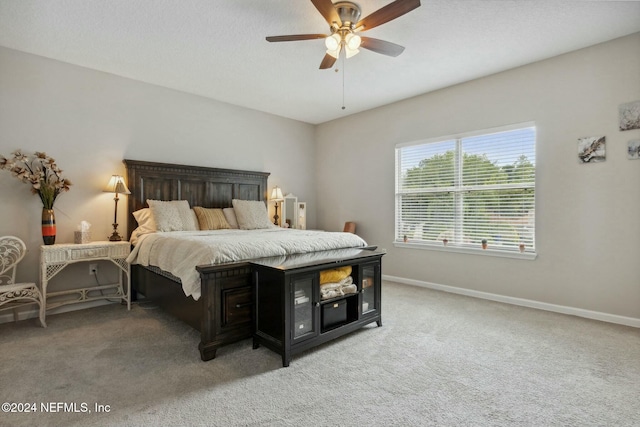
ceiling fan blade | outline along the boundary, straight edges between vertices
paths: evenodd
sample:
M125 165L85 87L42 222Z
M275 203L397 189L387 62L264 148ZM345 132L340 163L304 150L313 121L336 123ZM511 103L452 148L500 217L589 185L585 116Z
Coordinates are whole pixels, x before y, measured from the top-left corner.
M325 54L325 56L322 61L319 68L322 69L328 69L332 68L337 59L337 58L334 57L328 54Z
M396 57L402 53L405 49L403 46L386 41L368 37L361 37L361 43L360 47L385 55L389 56Z
M331 0L310 0L313 4L326 20L330 26L335 22L339 28L342 24L338 14Z
M300 40L323 39L328 36L324 34L300 34L298 35L292 35L270 36L266 37L266 40L270 42L298 41Z
M356 24L356 28L364 27L360 31L366 31L397 18L407 13L420 6L420 0L397 0L381 8L362 19Z

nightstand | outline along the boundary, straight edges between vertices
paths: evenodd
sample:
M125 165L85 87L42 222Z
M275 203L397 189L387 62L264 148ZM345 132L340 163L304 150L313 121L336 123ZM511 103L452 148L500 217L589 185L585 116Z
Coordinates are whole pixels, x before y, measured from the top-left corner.
M116 242L104 241L81 244L66 244L42 245L40 252L40 277L45 310L54 308L63 305L92 301L102 299L119 299L127 303L127 307L130 311L130 267L126 260L130 252L130 243L126 241ZM48 281L69 265L81 262L94 262L103 260L110 261L118 267L119 279L117 283L53 292L47 292ZM48 299L62 295L76 295L77 299L72 299L47 303ZM115 289L116 293L103 294L103 290ZM126 277L126 286L123 282L123 272Z

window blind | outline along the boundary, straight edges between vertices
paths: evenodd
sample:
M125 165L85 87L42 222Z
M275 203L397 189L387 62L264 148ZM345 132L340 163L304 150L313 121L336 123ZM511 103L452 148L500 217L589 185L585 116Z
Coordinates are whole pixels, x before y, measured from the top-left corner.
M396 146L396 212L395 237L396 241L481 249L486 242L486 248L501 251L535 251L535 153L536 133L533 125L476 132L453 138Z

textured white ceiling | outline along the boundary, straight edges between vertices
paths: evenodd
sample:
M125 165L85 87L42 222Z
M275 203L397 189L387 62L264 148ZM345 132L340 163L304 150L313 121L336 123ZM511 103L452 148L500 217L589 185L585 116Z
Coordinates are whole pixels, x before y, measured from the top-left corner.
M640 1L486 0L422 0L421 7L395 20L366 32L367 36L386 40L405 46L405 52L395 59L362 49L360 54L335 66L341 71L317 69L324 55L323 40L271 43L265 42L265 36L310 33L328 33L328 25L309 0L0 0L0 45L58 60L310 123L316 124L536 61L640 31ZM388 0L356 0L365 16L392 1ZM342 111L343 79L346 110Z

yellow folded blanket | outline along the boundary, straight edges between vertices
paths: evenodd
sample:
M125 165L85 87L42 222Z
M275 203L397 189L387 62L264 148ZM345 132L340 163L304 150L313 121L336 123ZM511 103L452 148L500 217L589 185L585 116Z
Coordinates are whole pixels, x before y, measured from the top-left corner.
M320 284L329 283L334 283L339 282L350 275L352 271L352 266L343 266L335 269L325 270L320 272Z

